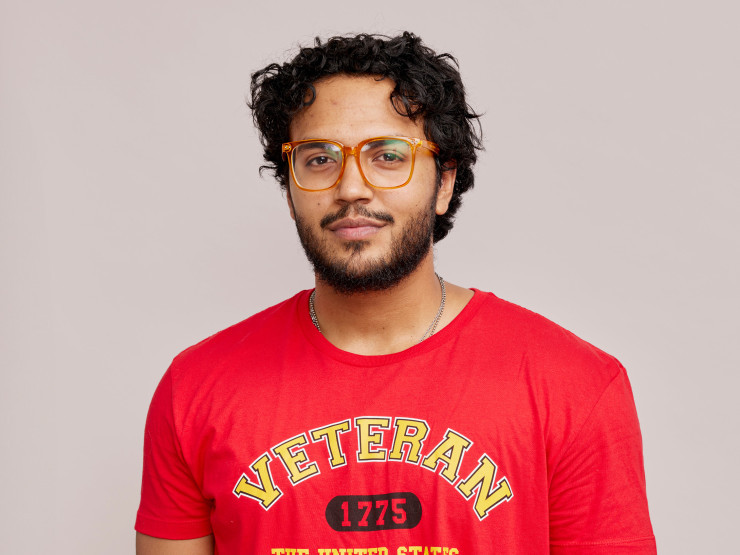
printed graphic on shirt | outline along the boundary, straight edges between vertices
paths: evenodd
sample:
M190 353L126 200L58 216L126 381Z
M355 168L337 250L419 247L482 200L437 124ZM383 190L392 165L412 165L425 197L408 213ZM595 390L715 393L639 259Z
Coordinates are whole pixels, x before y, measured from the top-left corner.
M347 495L334 497L327 506L325 513L327 522L336 532L347 532L389 530L414 528L420 522L422 514L421 502L417 496L410 492L398 492L381 495Z
M237 497L243 495L258 501L265 510L268 510L273 503L282 496L282 492L274 486L274 483L270 472L269 463L271 459L269 455L265 453L249 466L258 477L258 483L254 484L243 474L236 486L234 492Z
M319 548L316 552L306 548L275 548L271 549L271 555L459 555L460 551L456 547L438 546L400 546L396 548L381 547L351 548Z
M400 546L396 548L383 547L349 548L319 548L316 552L306 548L275 548L271 549L271 555L459 555L460 551L456 547L438 546Z
M435 435L426 421L405 417L364 416L329 424L284 440L267 451L250 465L253 474L251 478L244 472L238 479L233 492L236 497L245 497L259 503L264 510L269 510L284 493L275 483L275 467L271 454L279 460L287 474L285 486L300 487L300 483L321 474L317 462L310 459L305 447L310 443L324 445L331 470L354 462L364 464L389 462L416 465L441 477L459 492L471 505L479 520L485 519L495 507L512 499L513 493L506 476L498 477L498 466L488 454L484 453L478 460L478 465L466 476L460 476L460 470L466 453L473 444L472 440L450 428L442 435ZM409 494L390 493L381 495L369 495L362 499L355 496L335 497L327 507L327 520L333 528L332 522L350 523L341 530L360 531L371 529L371 524L379 530L394 523L393 517L400 518L402 511L409 518L409 508L416 507L411 497L396 498L388 496ZM343 441L354 429L357 448L354 457L343 450ZM430 448L425 450L425 442L432 437L436 443ZM418 508L421 519L421 504Z

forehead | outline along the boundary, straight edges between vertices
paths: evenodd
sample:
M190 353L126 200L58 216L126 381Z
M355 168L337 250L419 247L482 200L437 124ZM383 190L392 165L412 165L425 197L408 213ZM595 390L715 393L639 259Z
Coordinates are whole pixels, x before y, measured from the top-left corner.
M291 122L290 131L290 140L300 140L312 138L332 139L353 144L372 136L393 135L410 136L423 138L423 125L419 117L415 122L396 111L391 100L391 94L395 87L395 82L388 78L382 79L368 75L357 76L337 75L320 80L314 84L316 94L313 103L298 113Z

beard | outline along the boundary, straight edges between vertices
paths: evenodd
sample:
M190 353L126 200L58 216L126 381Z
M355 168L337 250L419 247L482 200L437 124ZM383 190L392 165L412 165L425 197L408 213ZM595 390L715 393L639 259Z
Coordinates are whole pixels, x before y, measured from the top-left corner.
M362 255L371 243L365 240L346 241L343 246L345 253L344 257L335 255L327 241L319 238L296 213L295 220L297 230L303 249L317 276L339 293L348 294L386 290L395 286L414 271L424 259L431 249L436 213L436 193L429 206L412 217L403 228L399 236L392 236L389 252L385 255L370 259L363 259ZM323 218L320 223L322 230L331 223L347 216L352 208L355 215L391 223L395 221L390 214L371 211L359 204L348 204L338 211Z

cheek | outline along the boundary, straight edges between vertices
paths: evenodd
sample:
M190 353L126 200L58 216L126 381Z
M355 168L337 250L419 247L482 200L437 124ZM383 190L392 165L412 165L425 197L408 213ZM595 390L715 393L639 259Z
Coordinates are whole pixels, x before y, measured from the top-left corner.
M398 197L385 203L382 210L388 212L399 222L416 218L421 214L430 212L433 205L432 191L424 191L423 194L418 193L409 197L399 198Z
M329 209L329 203L318 194L314 196L308 197L299 190L298 193L289 197L293 199L289 204L292 220L298 215L302 220L307 221L314 219L319 219L325 215Z

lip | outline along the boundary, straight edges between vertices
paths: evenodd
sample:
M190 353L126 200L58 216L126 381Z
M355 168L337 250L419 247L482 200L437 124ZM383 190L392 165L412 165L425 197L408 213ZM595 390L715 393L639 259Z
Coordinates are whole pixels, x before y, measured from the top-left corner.
M334 222L327 226L327 229L333 232L339 237L345 239L363 239L373 235L386 225L386 222L361 217L357 218L351 217L347 217Z

